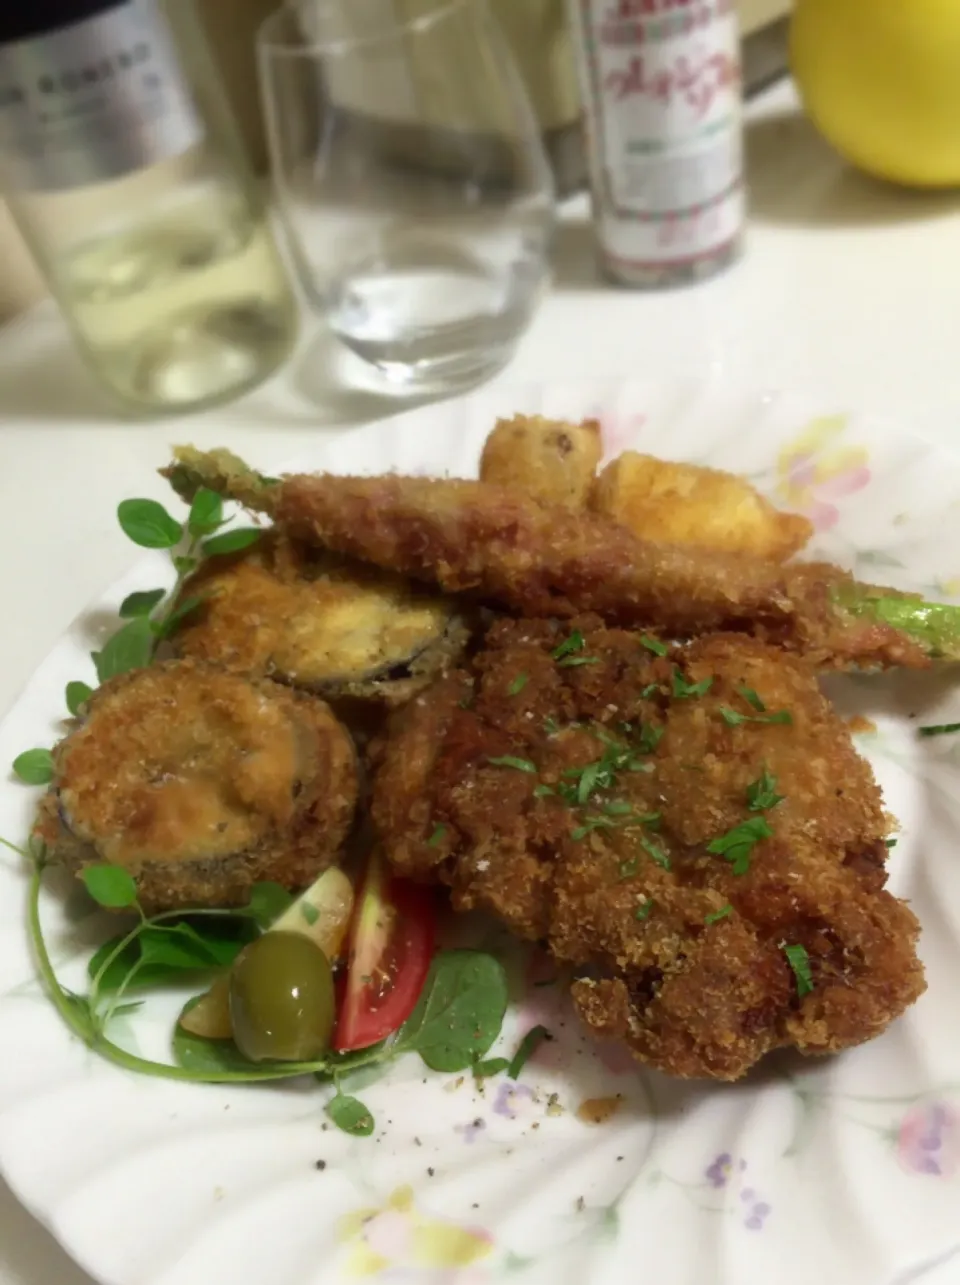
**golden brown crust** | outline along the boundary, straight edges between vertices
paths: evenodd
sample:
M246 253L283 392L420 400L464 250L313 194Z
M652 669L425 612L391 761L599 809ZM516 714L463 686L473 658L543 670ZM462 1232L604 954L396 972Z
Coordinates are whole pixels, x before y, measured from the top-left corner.
M606 519L539 504L509 489L480 482L388 476L358 478L322 475L285 478L277 501L277 521L294 536L440 586L450 592L472 591L530 615L571 616L594 610L613 623L632 624L658 622L665 628L686 632L746 623L752 619L789 620L792 608L781 591L777 565L645 543Z
M801 515L779 511L745 479L732 473L693 464L673 462L627 450L605 467L593 487L590 500L593 510L625 526L640 538L784 562L806 545L814 534L811 522Z
M55 779L37 825L53 856L75 871L95 860L119 863L135 875L144 909L245 904L254 882L272 879L292 891L305 886L337 858L352 823L358 792L356 755L349 735L323 702L265 680L252 681L189 661L173 661L138 670L108 682L90 699L83 723L55 749Z
M498 602L526 616L570 617L593 611L611 625L659 628L675 636L687 637L719 630L747 631L827 667L898 664L924 667L930 663L923 648L889 625L848 618L835 606L835 589L853 582L847 574L827 564L780 565L771 561L645 541L605 518L532 501L510 489L479 482L387 476L361 478L321 475L285 478L277 496L276 521L296 537L442 587Z
M390 704L402 703L459 658L470 632L452 599L411 586L394 575L318 552L271 533L241 555L209 559L184 585L183 599L201 596L206 600L187 617L172 639L176 654L215 664L237 673L268 677L326 695L378 699Z
M914 950L918 927L911 910L884 891L887 822L878 785L806 666L755 640L736 636L709 636L660 658L641 644L638 636L583 621L584 647L570 655L592 663L565 666L550 654L569 630L536 620L496 624L469 671L448 677L398 713L381 748L373 802L374 820L392 865L404 875L449 884L455 907L490 911L521 937L544 941L557 959L574 964L580 973L573 999L594 1033L624 1040L641 1060L675 1075L735 1079L776 1046L820 1053L873 1037L921 993L925 982ZM606 754L610 739L637 750L635 759L581 805L560 793ZM707 846L746 821L764 818L774 833L755 842L744 874ZM802 945L809 955L815 990L801 1001L783 944ZM784 801L766 810L750 810L751 788L767 771ZM746 691L756 693L768 714L788 713L792 722L760 722ZM676 694L709 679L709 690L693 695ZM503 755L536 769L490 763ZM733 910L712 924L706 920L729 904ZM654 903L647 919L636 917L648 900Z
M578 424L535 416L516 415L511 418L499 420L485 442L480 464L480 480L520 491L530 499L574 509L586 508L602 453L600 423L593 418Z

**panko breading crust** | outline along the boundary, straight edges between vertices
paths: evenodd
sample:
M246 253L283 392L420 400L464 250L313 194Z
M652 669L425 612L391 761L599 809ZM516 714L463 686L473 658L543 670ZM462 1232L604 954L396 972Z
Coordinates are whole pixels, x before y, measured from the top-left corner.
M784 1045L819 1054L856 1044L879 1034L925 987L915 948L919 925L908 907L885 891L888 821L874 777L806 666L750 637L710 636L658 657L633 633L602 628L595 620L582 623L583 646L558 658L552 654L571 629L537 621L500 622L469 669L441 681L395 715L374 783L373 816L386 853L398 874L449 885L455 908L491 911L517 935L545 943L556 959L575 966L575 1005L591 1032L625 1042L640 1060L673 1075L737 1079L767 1052ZM759 821L773 831L748 847L748 868L736 874L733 860L707 847L743 824ZM801 998L785 945L802 946L809 961L814 990ZM620 756L607 784L596 772L605 755ZM582 803L563 796L582 789L586 771L594 774Z
M137 670L107 682L90 699L82 723L54 749L55 778L41 809L37 830L55 859L76 872L91 861L108 861L126 867L136 879L143 909L245 905L254 882L273 880L292 891L302 888L337 859L352 824L358 793L357 761L351 738L323 702L266 680L252 681L189 661L173 661Z
M402 703L457 660L470 636L455 601L371 567L319 552L269 532L252 548L234 556L208 559L183 587L183 600L200 597L205 600L185 618L172 639L176 654L216 664L238 673L270 677L325 695L376 699L388 704Z
M855 584L850 576L829 564L780 565L776 562L640 540L625 528L603 517L541 504L509 489L482 482L393 476L353 477L293 475L283 479L274 498L276 521L293 536L402 574L499 603L526 616L572 616L593 611L610 624L632 627L657 627L684 638L721 629L750 633L802 654L820 667L901 664L923 667L930 663L924 648L895 627L869 618L856 618L838 607L838 595Z

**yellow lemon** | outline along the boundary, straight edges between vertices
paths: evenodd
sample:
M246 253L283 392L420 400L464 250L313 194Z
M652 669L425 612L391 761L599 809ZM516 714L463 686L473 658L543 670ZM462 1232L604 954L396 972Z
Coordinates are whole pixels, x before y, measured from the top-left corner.
M853 164L878 177L915 187L960 187L960 0L797 0L791 29L791 56L794 75L810 118L828 141Z

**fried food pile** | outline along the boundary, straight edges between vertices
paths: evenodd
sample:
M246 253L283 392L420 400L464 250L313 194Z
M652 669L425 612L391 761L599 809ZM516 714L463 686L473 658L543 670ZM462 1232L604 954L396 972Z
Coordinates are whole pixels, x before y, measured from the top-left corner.
M737 1079L767 1052L787 1044L809 1054L834 1051L873 1037L923 991L923 976L914 951L919 926L911 911L884 890L889 822L873 775L805 665L752 638L713 635L682 648L592 621L498 623L468 667L442 681L398 714L383 745L372 811L386 854L398 872L448 885L456 909L490 911L518 936L545 944L557 961L575 966L574 1002L583 1020L597 1035L622 1039L641 1060L673 1075ZM799 946L809 964L811 991L801 998L789 954Z
M774 1048L829 1053L875 1037L924 990L913 912L885 890L890 819L871 771L817 685L819 670L926 665L960 655L958 613L888 587L860 584L835 565L793 559L813 534L806 517L780 512L741 477L627 451L601 468L600 427L515 415L488 435L477 481L394 476L262 475L228 452L180 448L165 475L184 499L206 487L273 521L253 548L206 560L183 587L184 612L169 642L174 659L105 684L55 754L55 779L38 824L53 852L73 870L93 858L119 861L134 872L147 907L240 903L255 880L270 878L295 891L345 854L351 833L371 831L398 874L447 887L455 909L488 911L522 939L541 943L573 974L572 999L586 1027L600 1038L621 1040L641 1062L677 1076L737 1079Z

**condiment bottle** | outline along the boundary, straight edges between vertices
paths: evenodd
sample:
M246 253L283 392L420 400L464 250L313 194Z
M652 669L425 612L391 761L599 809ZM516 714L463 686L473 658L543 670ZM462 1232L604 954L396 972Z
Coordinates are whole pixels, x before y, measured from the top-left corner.
M745 218L739 36L734 0L569 0L582 85L595 226L601 265L606 275L619 284L644 288L664 287L704 279L735 261L741 249Z

